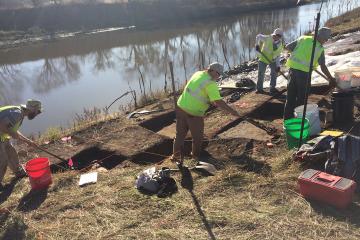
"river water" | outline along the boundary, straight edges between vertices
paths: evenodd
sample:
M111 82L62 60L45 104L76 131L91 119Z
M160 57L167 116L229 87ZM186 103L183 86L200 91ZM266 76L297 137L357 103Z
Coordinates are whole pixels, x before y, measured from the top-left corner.
M82 114L85 109L97 108L102 109L107 106L115 99L131 88L137 91L138 98L142 91L139 86L139 79L143 78L146 92L154 92L171 88L170 75L168 68L168 61L174 61L174 73L177 87L182 85L193 72L212 61L220 61L228 70L228 65L233 66L254 57L255 53L253 48L255 37L258 33L270 34L274 28L281 27L285 32L285 40L289 42L304 32L314 27L314 19L319 7L319 2L307 5L285 9L247 13L225 18L220 18L197 22L190 26L181 26L163 29L143 30L139 31L133 28L129 29L109 31L31 45L9 50L0 51L0 105L24 103L29 97L43 101L44 112L32 121L24 121L22 131L26 134L36 134L45 130L50 127L60 126L65 127L71 126L77 114ZM321 19L322 24L328 19L360 5L359 0L330 0L324 3ZM129 104L132 100L130 96L126 96L112 106L110 111L118 111L123 106Z

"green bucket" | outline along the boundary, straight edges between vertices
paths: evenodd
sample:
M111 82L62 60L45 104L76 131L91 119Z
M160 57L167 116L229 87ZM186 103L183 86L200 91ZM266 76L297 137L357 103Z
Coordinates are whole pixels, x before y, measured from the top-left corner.
M299 142L301 130L302 119L300 118L293 118L284 121L284 129L286 133L288 148L289 149L297 148L299 144ZM302 143L306 142L309 136L309 123L308 119L305 119L303 132L303 136Z

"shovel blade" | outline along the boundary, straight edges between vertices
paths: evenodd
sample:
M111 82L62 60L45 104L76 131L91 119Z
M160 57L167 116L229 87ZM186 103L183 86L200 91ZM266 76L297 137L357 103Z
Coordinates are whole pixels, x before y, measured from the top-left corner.
M194 168L196 169L200 169L199 170L205 171L212 175L215 175L216 171L217 171L214 165L209 163L203 162L200 161L198 165Z

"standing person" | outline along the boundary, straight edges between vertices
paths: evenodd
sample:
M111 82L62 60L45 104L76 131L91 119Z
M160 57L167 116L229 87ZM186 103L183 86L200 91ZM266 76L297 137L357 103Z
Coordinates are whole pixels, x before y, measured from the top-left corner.
M270 76L271 74L270 87L270 94L274 94L278 92L276 88L277 73L280 71L280 55L284 48L283 33L282 29L278 28L270 35L257 34L256 39L256 50L259 56L258 71L258 75L257 88L256 93L261 93L259 94L265 93L263 89L263 85L265 73L267 65L269 65L271 71ZM265 55L266 57L262 56Z
M210 64L206 70L195 72L186 85L184 90L177 102L176 115L176 137L174 141L172 160L179 162L181 154L181 150L188 131L189 129L193 138L192 147L192 154L195 159L199 160L201 154L204 129L204 114L211 104L239 118L238 112L226 104L222 99L216 81L223 73L223 66L216 62Z
M1 183L5 175L8 166L12 171L16 177L23 177L27 175L19 162L19 158L17 153L10 141L11 138L19 140L28 144L28 145L36 147L36 143L27 138L18 130L22 124L23 120L25 116L30 120L34 119L37 115L41 113L41 102L36 100L31 100L31 99L27 101L26 105L14 106L6 106L0 107L0 190L4 188Z
M294 117L294 110L296 107L304 104L306 82L308 78L314 36L301 36L301 37L285 46L286 49L292 52L291 55L286 64L289 68L289 76L290 78L287 87L287 97L284 112L284 120L289 119ZM325 63L325 57L323 44L328 41L331 36L331 29L324 27L319 29L317 38L313 65L315 70L320 65L322 72L326 75L331 86L336 86L336 80L330 73Z

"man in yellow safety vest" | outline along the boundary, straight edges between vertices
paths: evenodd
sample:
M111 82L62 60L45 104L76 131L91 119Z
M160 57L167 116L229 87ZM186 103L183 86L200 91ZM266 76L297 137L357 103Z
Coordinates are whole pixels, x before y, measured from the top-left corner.
M294 117L294 110L296 107L304 104L306 81L308 78L309 69L314 37L312 36L301 36L301 37L285 46L286 49L292 52L292 53L286 64L289 68L289 76L290 78L287 87L287 97L284 112L284 120L289 119ZM328 41L331 36L331 29L324 27L319 29L316 41L316 46L314 56L314 61L313 65L315 70L320 65L321 70L327 77L331 87L336 86L336 80L330 73L325 63L325 57L323 44Z
M280 55L284 48L284 43L282 39L283 37L283 33L282 29L278 28L270 35L257 34L256 39L256 50L259 56L258 71L258 75L257 88L256 93L265 93L263 87L264 77L267 65L269 65L271 71L270 74L271 77L270 82L270 94L274 94L277 93L276 86L277 74L280 70Z
M239 118L238 112L226 104L222 99L216 81L223 73L223 66L216 62L211 64L210 64L206 70L195 72L186 85L184 90L177 102L176 115L176 136L173 147L173 153L172 160L179 162L182 148L188 130L190 130L193 139L192 146L192 156L198 160L201 154L201 150L204 130L204 117L205 113L211 104Z
M36 147L38 145L20 133L19 129L22 123L25 116L30 120L34 119L37 115L41 113L41 102L36 100L31 100L31 99L27 101L26 105L14 106L6 106L0 107L0 191L4 189L1 183L5 175L8 166L12 170L16 177L22 177L27 175L19 162L19 158L17 153L10 141L11 137L12 138L19 140L28 144L28 145Z

